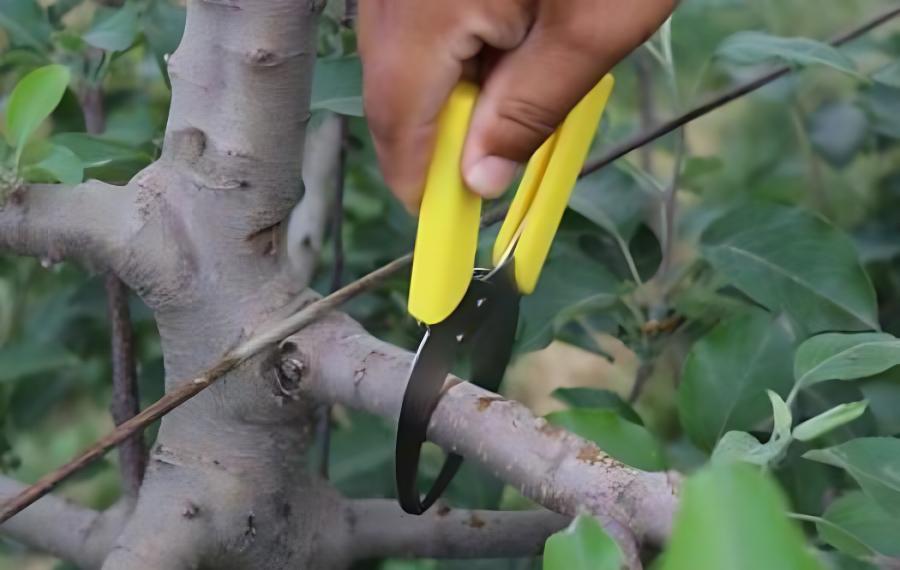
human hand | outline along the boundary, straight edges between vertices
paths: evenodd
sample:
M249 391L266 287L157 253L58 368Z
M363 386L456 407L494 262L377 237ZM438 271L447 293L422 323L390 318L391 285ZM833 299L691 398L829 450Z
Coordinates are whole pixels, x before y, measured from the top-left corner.
M359 7L359 45L363 64L365 109L384 176L392 191L412 213L418 210L436 133L438 115L451 90L463 76L481 83L481 92L472 117L462 159L463 177L470 189L488 198L498 197L510 185L519 167L556 128L576 103L620 60L650 37L672 12L678 0L362 0Z

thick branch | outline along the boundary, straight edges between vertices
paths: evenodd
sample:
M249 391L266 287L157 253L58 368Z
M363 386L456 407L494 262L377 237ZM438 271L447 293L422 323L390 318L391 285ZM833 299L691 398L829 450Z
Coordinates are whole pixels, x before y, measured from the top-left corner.
M0 248L14 253L39 257L51 263L70 258L97 269L113 267L123 260L128 241L134 196L130 190L91 180L75 187L59 185L29 185L15 192L0 210Z
M550 425L521 405L451 377L433 416L428 435L431 441L480 464L499 478L516 487L526 496L554 511L570 515L585 507L619 533L618 524L629 528L638 540L660 543L669 535L677 501L678 480L672 474L646 473L625 466L606 455L593 444ZM301 385L311 397L364 410L396 421L412 356L408 352L373 338L347 318L335 318L315 325L283 343L284 359L298 361L291 364L312 371Z
M34 549L46 552L70 561L85 569L98 569L110 550L127 514L123 508L118 506L101 513L74 504L66 500L53 496L47 496L34 504L14 520L4 524L1 529L4 534ZM20 492L25 486L6 477L0 477L0 497L5 499Z
M413 516L403 512L394 500L372 499L350 502L348 509L351 522L349 539L356 559L393 557L457 558L455 559L535 556L540 553L548 536L566 526L571 521L569 517L545 510L527 511L485 511L455 510L437 507L421 516Z

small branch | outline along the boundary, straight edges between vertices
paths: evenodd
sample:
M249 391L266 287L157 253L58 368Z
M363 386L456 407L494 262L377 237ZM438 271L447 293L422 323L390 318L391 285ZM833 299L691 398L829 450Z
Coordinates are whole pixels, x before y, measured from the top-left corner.
M105 283L111 335L112 391L111 413L115 425L119 426L140 412L133 334L128 301L128 289L116 275L110 273L106 276ZM120 469L125 494L132 499L136 497L140 489L146 467L147 452L145 448L142 433L138 432L124 441L119 449Z
M542 552L544 543L548 536L566 526L571 518L546 510L522 511L488 511L454 510L438 506L421 516L414 516L403 512L394 500L368 499L349 502L348 515L352 521L348 543L356 559L399 557L449 558L462 559L536 556Z
M226 355L204 373L179 385L154 403L104 436L70 462L43 477L35 483L0 505L0 525L4 522L51 491L64 480L101 457L110 450L207 388L222 376L251 357L311 323L358 295L368 290L410 263L412 255L405 255L330 295L311 304L287 318L264 328Z
M47 552L72 562L85 569L99 568L109 551L128 514L120 505L101 513L79 506L55 496L47 496L34 504L20 516L2 526L2 533L36 550ZM19 493L25 486L11 479L0 476L0 497L5 498Z
M792 72L792 68L784 65L754 79L740 84L719 94L708 101L656 127L643 131L608 150L601 156L587 162L581 172L582 177L594 172L637 149L707 114ZM837 47L849 42L888 22L900 14L900 8L894 7L876 16L850 31L835 38L829 43Z
M134 193L128 189L91 180L74 187L62 185L32 184L17 190L0 209L0 250L6 250L16 254L36 256L48 263L71 259L96 269L107 269L121 262L128 256L125 250L129 237L129 225L134 208Z
M128 289L114 273L108 273L104 281L110 326L111 344L112 391L111 415L116 426L139 413L139 400L132 325L128 303ZM121 478L125 495L133 500L138 494L146 466L146 454L142 434L136 434L121 444L119 451ZM81 94L81 106L88 134L101 134L105 129L105 117L102 91L99 85L90 85Z
M537 418L524 406L486 391L472 384L450 377L432 418L427 438L447 450L456 452L477 463L533 500L556 512L574 516L582 508L598 517L616 538L627 547L629 528L638 541L659 544L668 536L677 504L678 479L674 474L642 472L624 465L606 455L593 444ZM347 317L336 317L312 326L282 344L283 359L297 361L313 372L304 378L301 386L309 396L323 402L339 403L397 421L412 354L370 336Z

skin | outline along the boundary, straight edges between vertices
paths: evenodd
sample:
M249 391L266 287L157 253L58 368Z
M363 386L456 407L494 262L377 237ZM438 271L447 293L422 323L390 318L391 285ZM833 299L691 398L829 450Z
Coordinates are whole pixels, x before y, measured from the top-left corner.
M359 45L363 63L365 108L384 177L396 196L412 213L419 210L423 183L434 144L437 116L453 87L462 77L480 82L481 93L474 112L462 159L463 176L471 190L488 198L498 197L510 184L521 166L575 105L614 65L649 38L675 9L676 0L364 0L359 7Z

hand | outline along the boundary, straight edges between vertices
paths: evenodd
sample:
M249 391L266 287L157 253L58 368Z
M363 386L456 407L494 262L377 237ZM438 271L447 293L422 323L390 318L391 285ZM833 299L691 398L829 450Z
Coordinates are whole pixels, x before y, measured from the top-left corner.
M359 9L359 42L364 74L364 104L384 176L394 193L412 213L418 210L436 133L436 119L452 88L463 76L480 82L481 90L465 145L461 166L465 180L470 189L488 198L497 197L510 185L519 167L553 131L574 105L620 60L650 37L672 12L678 0L362 0Z

